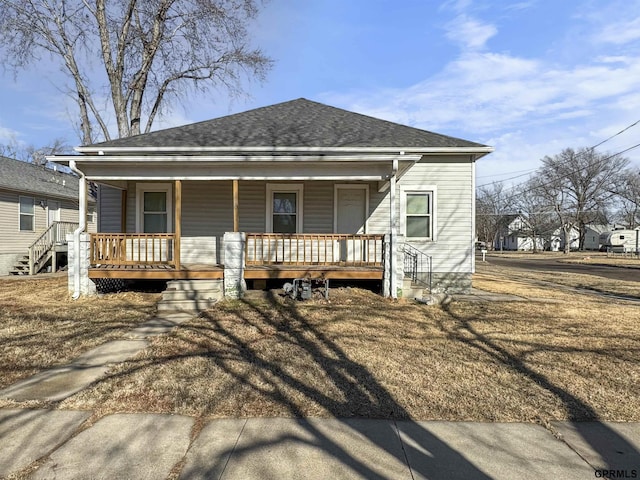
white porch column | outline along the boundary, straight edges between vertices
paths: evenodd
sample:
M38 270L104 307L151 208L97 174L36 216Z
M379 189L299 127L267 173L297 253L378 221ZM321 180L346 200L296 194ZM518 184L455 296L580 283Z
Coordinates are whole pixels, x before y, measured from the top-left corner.
M390 179L390 230L391 234L390 243L390 258L391 262L390 269L391 274L390 281L391 298L398 298L398 292L397 261L398 260L397 251L397 238L398 230L396 204L396 175L398 163L396 159L393 162L393 170Z
M244 232L225 232L223 240L224 246L224 293L225 297L234 298L241 298L246 288L246 284L244 279L245 251L246 236Z

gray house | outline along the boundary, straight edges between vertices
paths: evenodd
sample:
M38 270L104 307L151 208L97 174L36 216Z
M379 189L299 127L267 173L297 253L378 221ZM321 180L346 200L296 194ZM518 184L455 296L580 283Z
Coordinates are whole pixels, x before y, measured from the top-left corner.
M304 99L300 99L203 122L77 148L78 155L52 157L48 160L69 164L85 181L98 182L99 233L77 235L70 286L76 294L92 292L92 281L105 278L198 279L220 279L226 296L238 296L247 285L263 285L265 280L307 277L321 279L380 280L385 295L395 297L417 283L435 290L468 291L474 269L475 161L492 151L491 147L366 116ZM81 209L84 203L81 187Z
M57 260L66 253L66 234L78 227L78 177L41 166L0 156L0 275L36 273L44 268L56 270ZM93 204L88 212L87 232L96 231Z

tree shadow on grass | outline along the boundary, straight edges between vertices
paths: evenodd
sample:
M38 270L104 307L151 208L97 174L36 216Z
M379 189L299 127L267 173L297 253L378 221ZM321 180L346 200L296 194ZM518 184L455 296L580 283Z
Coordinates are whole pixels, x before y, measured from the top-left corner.
M444 305L443 309L455 322L454 327L448 327L441 321L437 322L439 327L451 340L462 343L485 354L504 367L528 379L551 394L559 400L567 411L572 428L602 460L591 466L598 469L611 470L626 469L630 472L633 468L637 468L640 454L636 447L600 420L598 413L590 405L568 391L557 385L540 373L536 372L520 358L499 345L488 337L475 329L470 320L453 312L450 305ZM544 345L538 345L537 349L544 349Z
M214 314L204 314L214 330L236 354L236 359L254 366L259 379L252 379L232 368L224 359L213 358L217 365L238 382L266 397L269 401L285 407L290 416L297 418L296 424L312 436L312 440L288 436L269 439L230 451L225 455L250 456L265 448L274 448L279 444L293 441L306 443L320 448L350 470L365 478L386 478L380 471L380 465L370 465L359 459L320 428L317 422L303 420L306 411L283 391L287 389L303 395L305 399L318 405L342 423L402 465L411 466L411 477L415 473L431 479L460 478L490 479L459 452L411 419L410 414L376 378L368 368L351 359L337 344L304 317L295 302L285 303L271 293L268 297L268 304L263 308L256 302L243 302L251 314L245 314L246 309L238 308L239 321L259 327L266 325L275 330L279 342L286 342L308 355L314 368L337 388L339 394L329 394L320 387L287 371L281 361L269 360L250 343L235 333L232 326L226 326L217 320ZM361 419L382 419L373 433L369 422L362 422ZM273 308L279 313L272 316ZM212 466L212 472L220 466Z

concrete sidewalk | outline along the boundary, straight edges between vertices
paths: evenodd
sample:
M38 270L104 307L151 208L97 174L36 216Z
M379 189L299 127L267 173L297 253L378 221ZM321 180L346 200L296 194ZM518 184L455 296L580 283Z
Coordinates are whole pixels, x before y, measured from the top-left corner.
M88 425L89 412L50 410L0 409L0 477L16 474L36 479L128 479L164 479L168 477L186 479L278 479L289 478L312 479L377 479L539 479L543 478L588 479L598 477L596 470L618 470L618 478L635 478L640 472L640 424L591 423L573 424L558 422L553 426L565 440L560 440L542 426L519 423L417 422L408 421L270 418L266 419L221 419L206 421L203 425L191 417L153 414L114 414Z

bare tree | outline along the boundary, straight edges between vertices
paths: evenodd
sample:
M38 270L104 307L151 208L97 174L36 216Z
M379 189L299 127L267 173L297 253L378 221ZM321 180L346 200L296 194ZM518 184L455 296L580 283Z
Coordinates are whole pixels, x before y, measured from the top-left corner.
M47 166L46 156L50 155L70 153L72 148L63 140L58 138L48 145L37 147L30 145L23 146L14 141L4 144L0 144L0 156L3 156L44 166Z
M531 240L534 253L538 251L539 247L550 243L552 233L560 226L554 216L555 211L553 207L539 190L539 183L535 177L520 185L517 191L514 192L514 204L523 219L521 232L520 233Z
M640 225L640 169L626 169L620 176L619 182L613 191L618 196L618 218L627 226L633 229Z
M568 242L571 228L576 227L579 231L579 249L583 249L586 230L586 225L595 221L602 221L615 198L614 189L620 178L620 174L628 163L627 159L619 155L601 154L590 148L583 148L575 150L569 148L552 157L547 156L542 159L543 165L537 173L538 191L554 210L565 234L565 253L569 248Z
M476 193L476 233L479 241L484 242L489 248L494 248L499 234L507 221L509 213L513 210L510 200L512 199L504 191L504 185L500 182L495 182L491 184L479 187Z
M156 116L169 106L170 102L194 90L204 92L221 86L233 95L244 93L243 82L245 78L263 78L273 62L259 50L249 46L249 25L258 13L260 0L113 0L0 0L0 39L3 45L4 62L18 70L47 53L69 77L69 84L60 87L74 99L78 107L80 136L84 144L111 139L110 123L114 117L119 138L150 131ZM108 109L103 105L108 98Z

